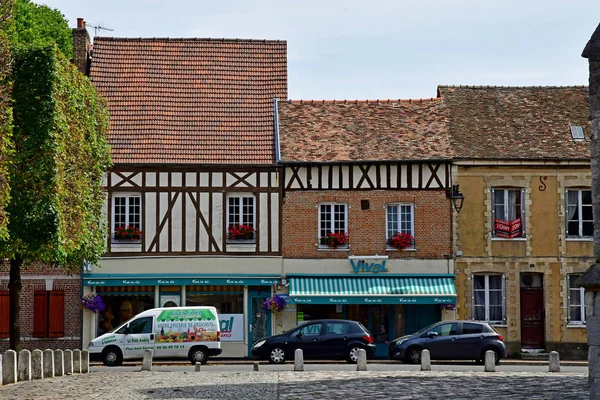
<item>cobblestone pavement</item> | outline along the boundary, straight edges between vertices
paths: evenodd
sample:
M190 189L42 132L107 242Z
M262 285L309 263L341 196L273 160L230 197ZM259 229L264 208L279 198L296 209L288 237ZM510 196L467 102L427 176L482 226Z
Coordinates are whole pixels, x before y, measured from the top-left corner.
M384 372L378 371L358 372L354 371L264 372L113 372L107 371L13 384L0 387L0 399L109 399L127 400L134 399L259 399L264 400L349 399L480 399L484 398L505 399L584 399L588 397L587 376L583 374L448 372Z

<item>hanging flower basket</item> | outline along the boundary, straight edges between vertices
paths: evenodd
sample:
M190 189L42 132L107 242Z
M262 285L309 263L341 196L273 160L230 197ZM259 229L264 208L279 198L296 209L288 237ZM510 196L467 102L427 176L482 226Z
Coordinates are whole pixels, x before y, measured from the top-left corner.
M271 311L272 312L280 312L284 310L286 306L286 301L284 297L282 297L274 296L276 297L266 298L264 303L263 304L263 309L267 312Z
M90 293L82 297L81 301L82 307L92 312L96 312L105 310L105 305L102 299L98 294L94 293Z
M414 238L411 234L398 232L394 235L388 239L388 245L395 248L399 250L403 250L412 246Z
M116 227L113 237L115 240L134 241L140 240L142 232L139 228L130 225L126 226Z
M439 307L443 310L454 311L456 309L456 305L454 304L443 304Z
M343 232L335 233L331 232L326 236L321 237L320 242L321 245L330 247L331 248L336 249L339 247L344 247L348 245L349 238L348 234Z
M228 227L228 234L227 238L230 240L250 240L254 239L255 235L255 230L252 226L240 224L241 225L233 225Z

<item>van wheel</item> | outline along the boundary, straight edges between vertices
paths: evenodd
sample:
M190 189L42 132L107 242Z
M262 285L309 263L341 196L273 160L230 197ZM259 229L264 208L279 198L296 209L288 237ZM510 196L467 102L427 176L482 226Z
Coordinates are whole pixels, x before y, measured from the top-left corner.
M102 355L103 364L106 366L119 366L122 364L123 358L121 350L117 347L113 346L107 348L103 350Z
M207 351L204 349L199 347L195 347L190 350L189 358L192 363L192 365L199 363L203 365L207 363L208 359Z

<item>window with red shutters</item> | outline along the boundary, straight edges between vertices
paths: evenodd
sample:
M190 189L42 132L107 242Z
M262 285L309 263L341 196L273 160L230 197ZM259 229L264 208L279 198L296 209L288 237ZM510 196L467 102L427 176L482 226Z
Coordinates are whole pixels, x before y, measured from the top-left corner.
M9 338L9 317L10 313L9 300L9 291L0 291L0 338Z
M46 290L36 290L34 293L34 320L33 337L42 338L48 337L47 336L48 306L48 295Z

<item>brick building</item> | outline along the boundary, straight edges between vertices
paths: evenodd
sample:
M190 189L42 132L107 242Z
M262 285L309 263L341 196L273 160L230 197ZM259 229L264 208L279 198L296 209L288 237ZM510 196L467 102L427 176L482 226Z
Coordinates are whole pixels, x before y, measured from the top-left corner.
M446 114L440 99L408 101L300 101L278 102L278 133L284 199L282 208L283 281L290 285L278 293L289 296L289 306L276 320L277 331L286 329L300 321L324 318L348 318L360 321L373 333L377 346L377 356L385 357L388 351L386 342L406 333L411 333L441 319L443 305L451 306L455 303L454 268L451 258L451 203L447 195L451 186L450 170L452 154L446 128ZM453 318L453 312L444 312L444 318Z

